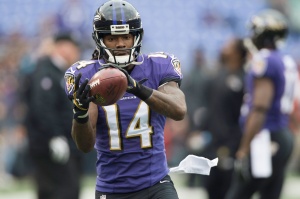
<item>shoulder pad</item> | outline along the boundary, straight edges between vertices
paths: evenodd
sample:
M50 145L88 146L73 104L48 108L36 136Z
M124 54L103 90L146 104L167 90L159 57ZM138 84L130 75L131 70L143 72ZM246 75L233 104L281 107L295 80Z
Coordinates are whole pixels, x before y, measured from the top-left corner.
M163 52L153 52L155 53L150 53L147 58L150 59L151 59L155 62L160 62L161 64L172 65L177 74L181 76L182 75L181 70L181 65L179 59L172 54L167 53Z
M149 53L147 57L148 59L151 58L162 58L166 59L170 56L166 53L162 52L152 52L154 53Z
M80 70L84 68L89 67L91 65L93 65L99 61L96 60L83 60L79 61L73 64L72 66L75 70L76 67L76 70Z
M95 66L93 65L97 63L97 60L83 60L75 63L68 69L66 71L64 75L64 77L66 85L66 89L69 95L70 94L73 92L75 83L75 77L80 73L85 74Z

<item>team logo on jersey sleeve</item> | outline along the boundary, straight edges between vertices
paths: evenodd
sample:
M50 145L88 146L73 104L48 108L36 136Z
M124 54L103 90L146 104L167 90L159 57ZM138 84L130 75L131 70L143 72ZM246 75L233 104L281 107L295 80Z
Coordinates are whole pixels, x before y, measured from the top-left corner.
M66 72L64 77L66 85L67 92L70 94L74 91L75 83L75 76L73 71L71 70L72 71L68 71Z
M174 69L179 76L181 76L182 75L181 70L181 65L179 60L175 57L173 57L171 61L172 65L173 65Z
M264 59L265 58L259 55L255 55L253 58L251 65L252 72L257 76L263 76L266 70L267 66L266 60Z

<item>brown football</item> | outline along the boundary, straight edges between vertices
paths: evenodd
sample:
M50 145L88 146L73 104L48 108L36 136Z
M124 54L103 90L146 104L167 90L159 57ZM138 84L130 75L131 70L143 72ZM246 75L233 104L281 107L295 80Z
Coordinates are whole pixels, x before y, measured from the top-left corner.
M94 103L98 105L103 106L111 105L117 102L125 93L128 86L127 79L124 73L118 69L116 68L110 67L112 68L106 68L101 70L94 74L92 78L90 79L88 83L90 86L90 91L89 95L95 97Z

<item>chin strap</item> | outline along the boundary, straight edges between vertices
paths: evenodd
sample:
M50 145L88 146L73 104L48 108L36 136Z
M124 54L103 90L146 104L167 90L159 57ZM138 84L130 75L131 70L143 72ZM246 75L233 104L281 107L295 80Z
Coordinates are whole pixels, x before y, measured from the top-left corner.
M104 67L112 66L122 68L126 67L130 65L140 65L144 62L144 58L145 57L141 56L142 58L143 59L139 62L135 61L129 62L131 63L122 64L119 62L121 64L116 64L112 62L105 63L101 63L100 60L100 53L98 56L98 60L97 58L99 64ZM143 55L140 53L139 53L138 55ZM121 57L123 56L119 56L117 57ZM128 54L126 57L129 56Z

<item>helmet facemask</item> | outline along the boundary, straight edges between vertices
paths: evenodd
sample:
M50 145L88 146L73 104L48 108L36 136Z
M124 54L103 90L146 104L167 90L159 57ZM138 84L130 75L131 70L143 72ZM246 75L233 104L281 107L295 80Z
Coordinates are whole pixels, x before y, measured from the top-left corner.
M98 34L99 37L95 39L97 47L100 57L104 59L106 63L105 65L110 65L120 67L125 67L131 64L139 65L140 63L136 61L139 54L140 54L141 42L142 38L141 40L142 35L138 33L136 33L134 37L134 43L132 47L131 48L121 49L115 49L109 48L104 44L103 39L104 34ZM125 51L127 55L118 55L114 52L121 52L119 51ZM114 35L116 34L111 34Z

